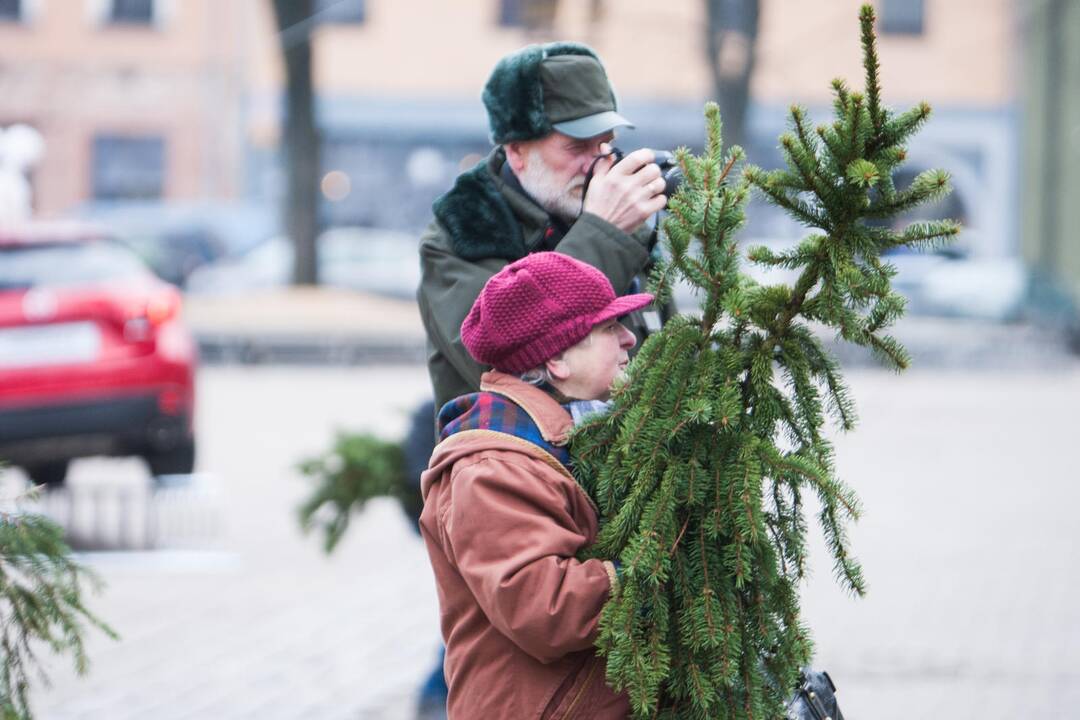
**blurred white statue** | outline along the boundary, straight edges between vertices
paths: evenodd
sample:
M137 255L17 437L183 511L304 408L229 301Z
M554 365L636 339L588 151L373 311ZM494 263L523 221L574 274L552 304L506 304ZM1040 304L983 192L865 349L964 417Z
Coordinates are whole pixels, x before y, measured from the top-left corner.
M27 219L32 215L32 205L31 187L26 173L40 160L44 152L44 139L38 131L26 124L15 124L6 129L0 129L0 223L5 222L9 223Z

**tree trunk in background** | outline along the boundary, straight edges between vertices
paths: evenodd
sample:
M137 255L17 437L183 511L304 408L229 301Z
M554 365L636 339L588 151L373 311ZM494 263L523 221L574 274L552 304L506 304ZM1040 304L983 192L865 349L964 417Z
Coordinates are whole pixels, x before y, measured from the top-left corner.
M282 137L287 181L284 202L284 226L294 245L295 260L292 280L294 285L314 285L318 283L316 238L318 230L318 196L320 161L320 141L314 117L314 96L311 49L312 21L312 0L272 0L286 69L286 100L284 130Z
M723 137L725 146L739 145L744 146L749 139L746 129L746 119L749 102L750 83L755 61L755 46L758 33L760 0L704 0L706 7L706 57L712 80L712 94L720 108L724 128Z

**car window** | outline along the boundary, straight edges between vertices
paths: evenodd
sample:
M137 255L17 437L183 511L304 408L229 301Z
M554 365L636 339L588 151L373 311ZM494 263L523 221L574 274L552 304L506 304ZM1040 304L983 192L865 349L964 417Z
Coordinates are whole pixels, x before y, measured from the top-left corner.
M143 263L128 250L110 241L100 241L64 243L44 243L31 245L0 247L0 290L21 289L46 286L68 286L93 284L148 276L149 271Z

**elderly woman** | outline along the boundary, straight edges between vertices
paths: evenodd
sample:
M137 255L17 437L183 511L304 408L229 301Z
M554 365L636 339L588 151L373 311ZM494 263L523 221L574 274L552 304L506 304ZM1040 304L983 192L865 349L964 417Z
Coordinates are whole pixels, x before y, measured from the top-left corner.
M606 276L591 266L556 252L535 253L505 267L488 281L461 327L463 343L477 361L495 368L482 376L481 391L449 402L439 413L440 441L421 480L425 502L420 524L435 573L447 654L445 668L449 686L448 713L450 720L624 718L628 713L627 698L606 686L604 664L593 649L601 607L618 586L615 565L604 560L577 561L575 554L594 540L597 530L596 508L568 471L567 436L573 425L571 410L582 403L607 399L613 381L622 373L635 338L617 319L652 302L651 294L616 296Z

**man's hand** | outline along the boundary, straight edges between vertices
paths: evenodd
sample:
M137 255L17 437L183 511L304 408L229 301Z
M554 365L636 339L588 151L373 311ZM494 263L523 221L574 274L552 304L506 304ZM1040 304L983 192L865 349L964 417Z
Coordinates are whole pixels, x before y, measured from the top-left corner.
M665 187L659 166L655 164L653 150L642 148L627 155L616 165L613 157L604 158L597 162L584 201L584 211L592 213L609 222L625 232L630 233L637 229L648 217L664 208L668 199L662 193Z

